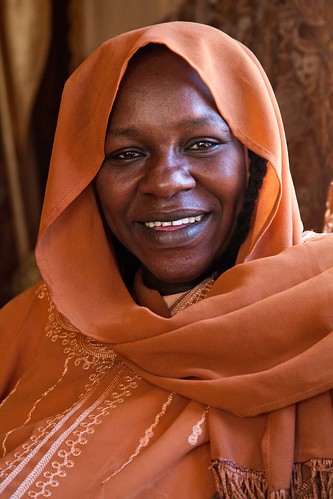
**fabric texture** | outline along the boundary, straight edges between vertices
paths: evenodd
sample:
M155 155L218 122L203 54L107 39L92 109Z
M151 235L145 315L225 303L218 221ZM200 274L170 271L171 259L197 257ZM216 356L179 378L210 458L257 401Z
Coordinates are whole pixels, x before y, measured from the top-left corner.
M312 238L301 245L302 227L288 164L288 155L282 121L272 89L258 61L246 47L214 28L193 23L177 22L146 27L111 39L94 52L67 82L61 105L36 255L44 283L31 289L7 305L0 314L3 359L0 377L4 399L0 414L3 456L1 490L17 498L50 495L61 497L211 498L217 490L221 497L314 497L316 487L331 491L330 471L333 462L332 353L333 344L331 303L333 266L332 235ZM104 160L104 142L109 114L129 59L142 45L159 42L181 56L196 70L211 91L218 109L237 138L248 148L268 160L268 170L259 198L251 231L240 250L236 266L217 278L205 299L169 317L162 296L146 287L137 275L134 301L121 279L112 249L107 240L91 184Z

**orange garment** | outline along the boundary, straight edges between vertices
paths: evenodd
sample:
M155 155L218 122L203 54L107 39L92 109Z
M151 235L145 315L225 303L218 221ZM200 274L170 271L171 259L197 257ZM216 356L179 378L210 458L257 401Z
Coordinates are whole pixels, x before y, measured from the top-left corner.
M97 49L67 82L62 100L36 254L44 282L10 302L0 313L2 363L0 381L4 398L0 411L0 428L3 453L0 490L9 497L159 498L211 498L217 490L221 497L285 497L291 487L295 497L320 497L320 490L332 491L333 441L333 412L331 394L333 383L333 317L331 310L333 279L332 235L328 235L300 244L302 228L290 173L283 126L274 95L261 66L250 51L215 28L192 23L175 22L147 27L114 38ZM147 289L137 275L134 301L122 281L99 214L92 183L104 159L104 142L109 113L128 61L135 51L148 43L162 43L185 59L198 73L210 89L217 107L237 138L250 149L268 160L268 171L261 189L252 230L241 248L236 266L223 274L212 287L207 298L168 318L162 297L155 291Z

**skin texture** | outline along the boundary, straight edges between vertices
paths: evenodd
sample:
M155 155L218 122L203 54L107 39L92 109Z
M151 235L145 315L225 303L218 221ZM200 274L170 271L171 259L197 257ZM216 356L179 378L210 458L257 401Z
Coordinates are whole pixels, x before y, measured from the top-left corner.
M142 264L146 284L164 294L177 293L189 289L204 276L213 271L221 260L235 227L236 217L241 209L248 178L243 145L233 136L228 126L217 110L210 92L194 70L179 57L166 49L158 48L139 54L131 61L120 86L111 114L105 142L105 160L96 178L96 188L108 226L113 234ZM147 227L146 223L176 221L202 215L202 220L192 223L185 221L179 225Z

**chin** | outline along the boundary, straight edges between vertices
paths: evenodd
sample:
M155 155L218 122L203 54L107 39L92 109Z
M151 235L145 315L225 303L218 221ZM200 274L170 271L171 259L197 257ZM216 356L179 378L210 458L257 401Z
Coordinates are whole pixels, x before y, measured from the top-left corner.
M177 265L173 268L169 267L163 271L163 269L145 268L144 273L145 280L151 288L160 289L164 285L169 289L175 288L175 292L180 292L184 290L190 289L200 282L211 273L209 266L198 266L195 262L191 263L189 270L183 265ZM196 269L195 273L192 269Z

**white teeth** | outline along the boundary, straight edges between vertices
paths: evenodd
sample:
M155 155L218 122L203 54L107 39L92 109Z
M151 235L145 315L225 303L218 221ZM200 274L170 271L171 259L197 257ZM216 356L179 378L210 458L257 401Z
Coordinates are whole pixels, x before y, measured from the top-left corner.
M199 215L197 216L187 217L185 218L173 221L163 222L159 221L151 222L146 222L145 225L146 226L150 228L158 227L163 226L178 226L188 224L193 224L193 223L201 221L203 217L203 215Z

